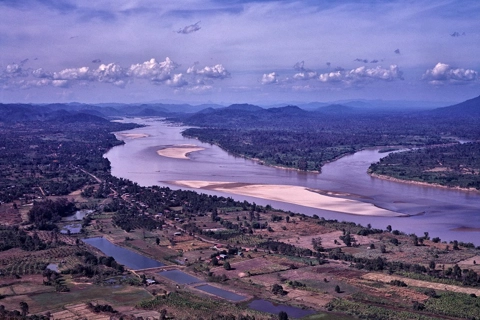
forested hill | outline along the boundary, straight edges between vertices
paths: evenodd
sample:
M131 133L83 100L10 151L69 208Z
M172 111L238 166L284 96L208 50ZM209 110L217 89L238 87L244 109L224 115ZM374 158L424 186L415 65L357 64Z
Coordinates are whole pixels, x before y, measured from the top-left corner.
M473 98L458 104L433 110L433 113L459 117L472 117L472 116L476 118L480 117L480 95L479 97Z
M401 146L414 147L452 143L459 137L471 140L480 140L480 114L476 113L479 97L463 104L450 107L455 110L455 114L444 112L440 109L428 111L405 111L399 110L383 111L375 111L339 105L324 106L312 111L307 111L294 106L265 109L251 107L245 108L234 108L212 109L192 115L184 115L175 119L186 124L198 127L186 130L183 134L198 138L202 141L217 144L231 153L251 158L259 159L267 164L297 168L303 170L320 170L322 165L339 157L367 147L382 146Z

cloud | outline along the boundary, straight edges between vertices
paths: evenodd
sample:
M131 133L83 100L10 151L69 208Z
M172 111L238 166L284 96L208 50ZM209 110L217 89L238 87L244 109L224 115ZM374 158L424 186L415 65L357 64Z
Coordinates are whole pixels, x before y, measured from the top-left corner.
M27 62L9 64L2 70L0 70L0 81L4 87L13 88L15 87L24 89L28 88L49 86L58 87L69 87L75 85L85 85L91 83L108 83L118 87L123 88L128 84L137 80L146 80L155 85L164 85L175 88L192 87L196 86L198 88L190 90L197 92L211 90L211 85L216 81L225 79L231 77L230 72L221 64L199 68L197 63L183 72L174 72L181 66L166 56L165 61L158 61L153 58L143 62L124 67L116 63L101 64L97 67L92 67L84 66L76 68L67 68L59 71L53 72L48 71L43 68L31 69L23 69L21 64Z
M337 70L333 72L326 73L320 74L318 79L322 82L327 83L338 82L342 82L346 84L359 84L366 83L374 81L386 81L403 80L403 73L399 69L397 65L392 65L388 68L383 68L379 66L372 68L368 68L364 66L355 69L349 70Z
M434 68L426 70L422 77L422 79L427 81L431 84L435 85L450 84L467 84L477 80L478 78L478 73L471 69L465 69L461 68L453 69L450 65L442 63L437 63Z
M400 49L396 48L398 49L394 50L394 53L399 54L400 54Z
M140 64L131 65L127 73L129 75L136 78L143 78L148 79L154 83L158 84L166 81L170 79L173 71L180 66L174 62L168 57L162 62L158 62L153 58Z
M178 30L177 33L182 34L189 34L197 31L201 29L201 28L199 25L200 21L199 21L196 23L191 25L185 26L185 27Z
M126 71L119 65L114 63L106 64L102 64L95 70L93 70L92 74L95 80L99 82L111 83L119 87L124 87L126 83L125 80L127 77Z
M304 66L304 61L300 61L302 62L298 62L293 66L294 70L299 71L299 72L294 75L293 78L297 80L308 80L313 79L317 77L317 72L313 71L314 70L306 69Z
M12 77L25 76L25 73L22 67L22 64L12 63L13 64L8 64L5 68L3 74L8 77Z
M373 60L371 60L370 63L377 63L380 61L376 59Z
M183 74L179 73L181 74L174 74L170 79L166 81L166 84L172 87L182 87L188 85L188 83L184 78Z
M53 74L44 70L43 68L39 68L32 71L32 75L37 78L46 78L51 79L53 76Z
M53 74L53 79L58 80L87 80L85 81L93 80L93 77L89 67L81 67L79 68L70 68L62 70Z
M261 82L263 85L272 84L278 83L278 77L277 73L273 72L268 74L263 74L261 81Z
M368 63L368 59L363 59L357 58L353 61L363 62L364 63Z
M99 59L96 59L92 60L92 63L101 63L101 60Z
M463 31L460 35L460 33L456 31L451 34L450 35L450 36L455 37L465 36L467 34L464 32Z
M195 63L193 66L187 69L187 73L189 74L196 75L200 75L206 78L219 79L224 79L230 77L230 73L220 64L211 67L207 66L206 66L202 69L198 69L197 67L198 63Z

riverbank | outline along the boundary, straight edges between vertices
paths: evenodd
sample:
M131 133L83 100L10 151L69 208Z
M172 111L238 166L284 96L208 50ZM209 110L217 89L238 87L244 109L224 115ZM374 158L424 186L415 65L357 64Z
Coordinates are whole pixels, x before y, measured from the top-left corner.
M157 149L157 154L161 156L166 157L178 159L189 159L189 154L193 152L205 150L205 148L194 145L188 145L179 145L168 147L158 150Z
M198 189L203 189L245 196L249 196L263 199L288 203L319 209L355 215L385 217L400 217L405 215L377 207L372 204L354 200L333 196L326 195L328 191L312 189L300 186L284 185L251 184L247 183L215 182L205 181L168 181L167 183L183 187ZM345 197L349 194L343 194Z
M384 175L377 174L372 172L368 171L368 174L372 177L384 180L389 181L414 185L432 187L440 188L450 190L455 190L467 192L475 192L480 193L480 190L478 190L474 188L466 188L456 187L446 186L438 184L423 182L419 181L407 180L400 179Z

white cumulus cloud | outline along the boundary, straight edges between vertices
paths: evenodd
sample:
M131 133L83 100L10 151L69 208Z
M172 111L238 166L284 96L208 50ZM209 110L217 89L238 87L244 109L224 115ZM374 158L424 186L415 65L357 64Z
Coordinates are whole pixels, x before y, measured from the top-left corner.
M421 79L426 80L431 84L438 85L450 83L455 84L467 84L478 79L478 73L472 69L454 68L447 64L443 63L437 63L434 68L426 70Z
M174 74L170 79L166 81L166 84L172 87L182 87L188 85L188 83L185 79L182 73L178 74Z
M187 69L187 74L199 75L203 76L207 78L218 79L224 79L230 77L230 73L220 64L211 67L207 66L203 67L205 68L199 69L197 68L198 62L191 67Z
M127 73L129 75L138 78L143 78L148 79L155 83L161 83L170 79L173 71L180 66L174 62L168 57L162 62L158 62L153 58L140 64L135 64L131 65Z
M69 87L75 85L86 85L90 83L108 83L118 87L123 88L128 84L137 80L146 80L155 85L165 85L176 88L191 87L193 92L200 91L210 90L213 83L218 80L222 80L230 77L230 74L224 66L220 64L198 68L196 63L184 72L174 72L181 66L167 57L162 61L158 61L153 58L143 62L124 67L116 63L101 64L97 67L90 67L86 66L69 68L54 72L47 71L43 68L29 69L22 68L24 62L8 64L0 70L0 81L5 88L13 88L15 87L25 89L35 87L53 86L54 87Z
M388 68L385 68L378 66L374 68L368 68L365 66L349 70L339 70L332 72L320 74L318 79L322 82L326 83L331 82L343 82L349 84L358 84L381 80L386 81L403 80L403 74L397 65L392 65Z
M263 74L261 81L261 83L265 85L268 84L273 84L278 83L278 74L274 72L267 74Z
M304 67L304 61L300 61L302 62L297 62L293 67L295 71L299 71L293 76L294 79L299 80L306 80L315 79L317 76L317 72L311 70Z

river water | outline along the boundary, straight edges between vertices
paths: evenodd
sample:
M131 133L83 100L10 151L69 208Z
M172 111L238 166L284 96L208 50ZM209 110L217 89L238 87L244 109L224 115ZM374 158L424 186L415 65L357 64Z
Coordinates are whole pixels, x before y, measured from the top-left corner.
M112 148L105 156L111 163L113 176L129 179L143 186L160 185L176 189L180 188L167 181L186 180L217 181L293 185L358 195L362 201L372 203L380 207L405 214L405 217L377 217L352 215L279 202L200 189L202 193L229 196L237 200L246 200L263 205L270 204L276 208L343 221L351 221L365 225L369 223L374 227L383 229L388 225L403 232L421 235L427 231L432 238L437 236L444 240L456 240L475 243L480 246L480 193L394 182L371 177L366 172L370 164L385 156L376 150L364 150L338 160L324 166L321 174L300 172L293 170L274 168L261 165L253 161L233 156L218 147L193 139L182 137L181 132L187 128L174 125L155 119L135 119L124 119L122 122L134 122L148 126L134 129L127 132L148 134L148 137L135 139L123 138L126 144ZM181 144L193 144L206 149L191 153L188 160L162 157L155 152L161 148Z

